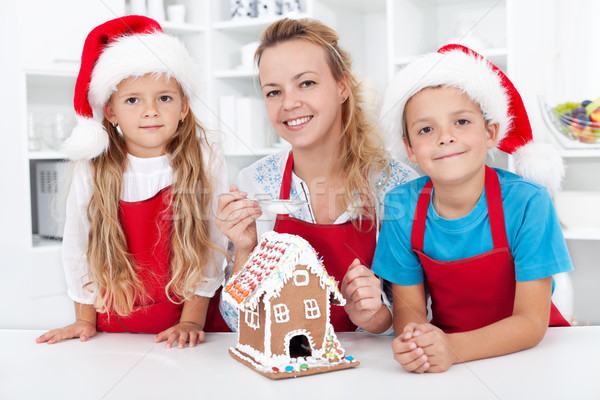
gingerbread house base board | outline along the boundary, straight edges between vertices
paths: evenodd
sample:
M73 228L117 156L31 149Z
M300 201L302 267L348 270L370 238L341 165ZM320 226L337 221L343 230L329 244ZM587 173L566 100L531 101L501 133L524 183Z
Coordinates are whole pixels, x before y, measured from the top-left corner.
M310 361L308 360L292 363L281 370L277 368L270 368L268 369L257 362L250 356L235 348L229 348L229 354L236 360L264 376L274 380L298 377L346 369L357 367L361 363L349 356L336 363L323 363L316 359Z

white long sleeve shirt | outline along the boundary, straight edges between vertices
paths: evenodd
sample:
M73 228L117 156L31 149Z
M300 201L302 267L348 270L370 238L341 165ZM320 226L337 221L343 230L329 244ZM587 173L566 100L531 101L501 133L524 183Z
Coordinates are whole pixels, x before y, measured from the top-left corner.
M83 161L74 163L72 180L66 203L66 218L62 248L62 257L67 286L67 292L71 299L81 304L93 304L96 297L96 285L84 286L91 280L86 255L90 222L87 216L87 211L93 190L90 162ZM153 158L139 158L128 154L128 165L123 177L121 200L129 202L141 201L152 197L173 182L173 172L166 155ZM195 293L200 296L211 297L223 282L223 267L224 255L216 251L211 263L206 266L204 273L205 281L197 287ZM227 191L227 176L226 165L222 156L215 155L208 166L213 182L214 196ZM210 235L211 241L222 248L227 247L227 239L220 232L212 219L210 226ZM213 205L216 211L216 200ZM210 214L214 219L215 212Z

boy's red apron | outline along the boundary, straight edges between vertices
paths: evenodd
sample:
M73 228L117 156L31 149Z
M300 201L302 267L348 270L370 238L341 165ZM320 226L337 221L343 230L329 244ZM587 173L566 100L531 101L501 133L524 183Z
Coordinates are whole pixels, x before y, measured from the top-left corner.
M165 288L170 279L170 255L172 220L169 206L170 202L171 188L166 187L150 199L137 202L120 202L120 221L125 233L129 252L133 255L139 278L143 284L146 291L147 299L143 304L138 304L132 313L125 317L112 313L98 313L97 327L99 331L116 332L130 332L159 333L173 326L179 322L183 305L171 302L166 296ZM216 314L220 317L218 310L218 290L215 303L211 298L211 306L216 306ZM212 313L207 312L207 326L215 314L214 309Z
M432 191L431 180L423 187L417 203L411 237L412 249L419 257L424 269L426 282L431 293L433 318L432 323L448 333L474 330L493 323L512 315L516 284L514 263L506 235L500 185L497 174L494 170L486 166L485 177L485 185L487 205L494 248L490 251L469 258L451 261L437 261L424 254L423 248L426 218ZM549 326L571 326L552 303Z
M359 229L353 225L351 221L341 224L313 224L278 213L274 229L277 232L297 235L308 241L323 259L327 272L335 278L340 284L349 266L355 258L359 259L363 265L370 266L373 258L376 244L376 229L371 220L363 218L361 225L366 229ZM331 308L330 321L336 331L353 331L357 328L350 320L343 307L336 306ZM280 199L289 199L293 164L293 156L290 152L285 168L280 191Z

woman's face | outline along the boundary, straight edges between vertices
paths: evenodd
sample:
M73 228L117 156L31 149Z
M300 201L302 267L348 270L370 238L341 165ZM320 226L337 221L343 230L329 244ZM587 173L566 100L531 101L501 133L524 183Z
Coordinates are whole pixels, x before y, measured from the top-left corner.
M173 78L168 79L164 76L157 77L149 74L137 78L131 77L120 82L105 109L105 116L109 122L119 124L129 153L137 157L145 158L163 155L167 144L177 130L179 122L187 115L189 108L187 100L183 96L177 81Z
M338 147L342 134L342 103L347 97L347 90L343 84L335 80L327 63L325 49L306 40L296 39L287 41L265 50L260 58L259 73L262 92L264 96L267 113L271 124L278 135L291 144L294 149L310 150L314 148L325 149Z

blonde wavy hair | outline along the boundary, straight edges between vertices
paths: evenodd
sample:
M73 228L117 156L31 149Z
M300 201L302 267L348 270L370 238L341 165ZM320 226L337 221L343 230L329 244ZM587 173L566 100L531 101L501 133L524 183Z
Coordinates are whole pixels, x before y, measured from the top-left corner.
M209 228L213 193L211 179L205 167L211 165L212 149L206 138L206 133L190 110L166 146L166 153L173 170L172 196L171 200L172 224L170 258L170 279L164 291L173 303L180 303L192 297L196 286L203 281L203 270L214 255L213 250L225 252L210 241ZM122 186L122 178L127 166L127 158L124 139L105 118L103 124L109 135L110 143L106 152L90 161L94 187L88 210L90 225L87 253L91 284L97 284L97 297L94 305L99 312L115 311L118 315L125 316L132 312L135 305L148 299L138 275L133 257L129 252L125 234L119 219L119 204ZM203 148L211 150L206 155Z
M367 217L375 219L376 215L374 194L375 190L370 179L374 173L384 171L389 175L389 160L382 135L373 120L373 116L367 112L361 85L351 70L352 64L350 55L338 46L339 37L335 31L318 20L310 19L295 19L283 18L269 25L263 33L254 59L259 67L261 58L265 50L287 41L304 40L317 45L324 49L331 72L336 82L344 84L348 93L348 98L342 105L342 119L343 125L342 150L339 165L344 176L343 201L346 208L351 207L355 218Z

